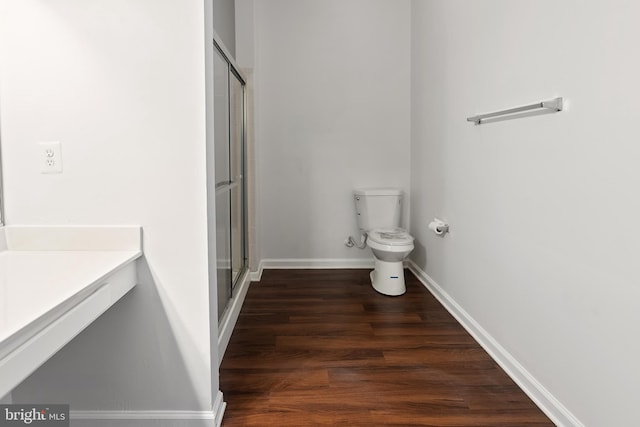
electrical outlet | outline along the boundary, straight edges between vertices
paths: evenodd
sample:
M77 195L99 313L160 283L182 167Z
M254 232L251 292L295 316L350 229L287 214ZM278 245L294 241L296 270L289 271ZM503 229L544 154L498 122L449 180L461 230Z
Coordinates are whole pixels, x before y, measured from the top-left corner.
M62 172L61 144L57 141L53 141L51 142L39 142L41 161L41 173L45 174L60 173Z

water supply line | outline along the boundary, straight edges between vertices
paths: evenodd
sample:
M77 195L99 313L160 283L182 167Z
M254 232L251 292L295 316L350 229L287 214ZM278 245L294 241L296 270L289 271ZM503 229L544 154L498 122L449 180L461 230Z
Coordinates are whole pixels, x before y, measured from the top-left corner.
M357 244L355 240L352 236L348 236L348 238L346 238L344 242L347 247L352 248L350 247L355 247L359 249L364 249L366 246L367 237L368 237L367 233L363 233L365 234L362 234L360 239L362 243L358 244Z

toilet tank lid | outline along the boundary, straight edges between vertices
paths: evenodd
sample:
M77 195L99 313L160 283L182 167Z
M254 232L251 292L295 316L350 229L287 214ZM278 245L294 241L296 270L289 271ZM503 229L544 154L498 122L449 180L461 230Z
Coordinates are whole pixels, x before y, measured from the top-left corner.
M402 190L398 188L362 188L354 190L354 195L359 196L397 196L402 195Z

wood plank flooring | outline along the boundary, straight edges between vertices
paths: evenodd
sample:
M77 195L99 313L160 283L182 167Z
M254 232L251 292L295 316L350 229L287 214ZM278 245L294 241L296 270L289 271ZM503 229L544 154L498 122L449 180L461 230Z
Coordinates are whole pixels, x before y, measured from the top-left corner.
M227 403L223 426L483 426L554 426L551 422L512 381L410 272L406 271L407 293L399 298L379 295L369 284L369 270L265 270L261 282L251 285L220 370L220 387Z

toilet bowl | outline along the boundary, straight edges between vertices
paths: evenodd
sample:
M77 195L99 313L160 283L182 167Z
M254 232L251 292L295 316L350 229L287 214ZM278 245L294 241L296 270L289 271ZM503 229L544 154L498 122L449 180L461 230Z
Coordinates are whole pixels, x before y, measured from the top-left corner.
M372 285L377 292L387 295L394 296L399 296L406 292L403 261L406 257L414 248L414 238L404 230L400 228L392 229L378 229L370 230L367 234L367 244L373 252L375 265L374 270L370 274Z

